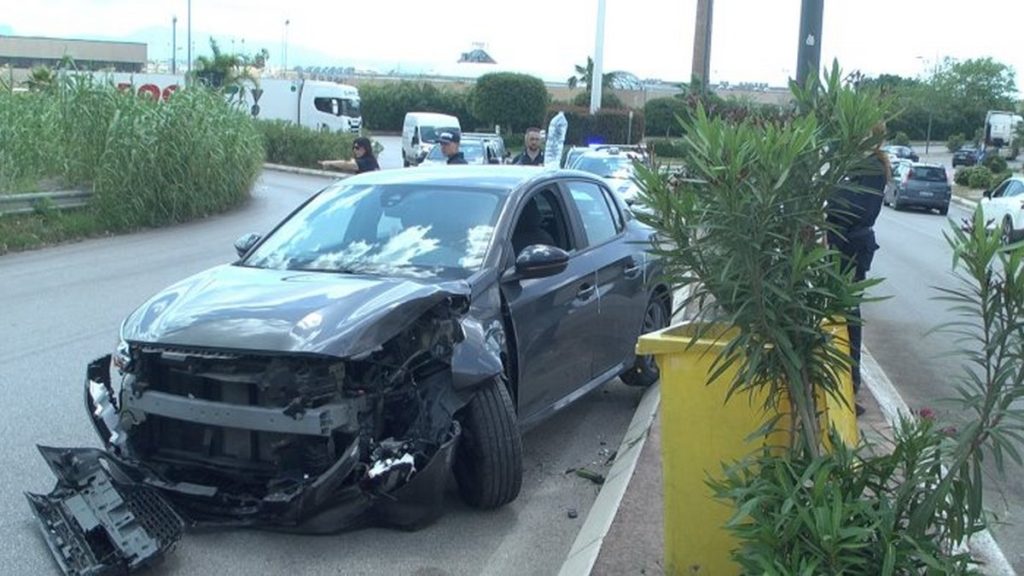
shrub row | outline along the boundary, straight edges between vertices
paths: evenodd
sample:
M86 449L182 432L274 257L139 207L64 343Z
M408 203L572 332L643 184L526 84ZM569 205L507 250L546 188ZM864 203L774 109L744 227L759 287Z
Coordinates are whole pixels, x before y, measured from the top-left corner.
M995 172L983 165L977 165L975 166L965 167L957 170L954 176L954 180L957 184L974 189L990 189L996 186L1011 175L1010 171L1005 169L1001 171ZM1005 160L1003 165L1005 168Z
M380 84L366 84L359 86L362 113L366 127L371 130L380 131L401 131L406 112L415 111L444 113L458 117L463 127L467 129L478 127L481 123L473 114L471 105L472 91L442 90L431 84L406 81L396 83Z
M568 123L565 146L577 146L595 143L612 143L616 144L635 143L643 140L644 117L643 112L632 111L632 127L630 123L630 111L621 109L600 109L597 114L591 115L588 108L570 107L549 107L544 125L546 127L552 118L560 111L564 113Z
M255 122L261 135L267 162L301 167L318 168L318 160L333 159L351 159L351 145L356 136L352 134L317 131L280 120L259 120Z

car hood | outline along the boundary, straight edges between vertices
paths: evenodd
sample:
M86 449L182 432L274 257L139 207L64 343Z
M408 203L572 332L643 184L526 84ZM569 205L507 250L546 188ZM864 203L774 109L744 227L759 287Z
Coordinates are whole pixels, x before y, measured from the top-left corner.
M373 351L433 307L445 302L464 310L471 290L464 281L432 283L400 278L314 272L259 269L226 264L200 273L163 290L133 312L122 325L121 336L125 341L166 345L271 352L326 354L341 357L357 357Z

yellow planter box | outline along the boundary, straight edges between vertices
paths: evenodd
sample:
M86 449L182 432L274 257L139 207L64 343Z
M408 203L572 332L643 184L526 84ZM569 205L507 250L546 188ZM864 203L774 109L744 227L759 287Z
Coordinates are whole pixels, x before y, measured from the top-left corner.
M726 402L730 374L724 374L721 380L707 386L711 365L728 340L703 339L689 347L696 325L684 323L642 336L637 345L637 354L655 354L661 373L661 436L664 486L665 550L666 572L670 575L727 575L739 573L739 567L730 559L730 553L737 545L735 538L723 527L734 511L729 505L716 499L706 482L709 476L721 477L722 464L739 460L760 447L746 438L776 415L763 412L764 394L738 394ZM817 405L825 407L824 426L834 425L846 443L855 444L858 440L852 383L847 373L842 381L843 402L821 392ZM786 445L792 418L783 414L776 426L776 432L765 441L771 445ZM846 345L846 325L837 325L833 331L841 345Z

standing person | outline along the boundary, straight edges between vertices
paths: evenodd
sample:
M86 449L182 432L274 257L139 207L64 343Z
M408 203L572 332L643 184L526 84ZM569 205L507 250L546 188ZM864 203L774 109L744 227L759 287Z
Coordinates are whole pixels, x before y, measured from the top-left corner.
M847 185L839 186L829 199L827 210L827 220L831 226L827 234L828 245L840 252L845 269L853 268L855 281L863 281L870 268L874 253L879 247L876 241L873 226L881 210L884 190L891 177L891 169L886 153L881 150L878 144L873 151L847 179ZM860 309L858 305L852 312L854 319L847 325L852 365L852 377L855 395L859 391L861 382L860 361L861 357L862 331ZM885 129L884 124L872 129L879 138ZM861 415L865 409L856 402L856 414Z
M449 129L441 132L438 137L438 144L441 148L442 154L447 157L447 165L464 165L468 163L460 149L461 134L459 130L453 129Z
M379 164L373 153L371 141L365 137L358 137L353 142L352 148L353 160L325 160L319 161L320 166L326 168L335 168L344 171L358 174L371 171L380 170Z
M531 127L526 130L525 137L525 149L513 159L511 163L515 165L525 165L542 166L544 163L544 154L541 145L541 132L539 128L535 127Z

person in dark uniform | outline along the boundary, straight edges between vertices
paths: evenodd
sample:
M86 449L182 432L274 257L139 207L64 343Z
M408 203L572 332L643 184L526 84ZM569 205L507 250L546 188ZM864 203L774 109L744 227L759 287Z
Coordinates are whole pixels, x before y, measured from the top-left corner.
M544 154L541 148L541 132L539 128L531 127L526 130L525 137L525 149L513 159L511 164L518 165L525 165L542 166L544 163Z
M853 269L854 281L863 281L870 268L874 253L878 249L873 226L881 210L884 190L891 177L891 168L886 154L876 146L875 150L848 176L845 185L838 186L828 200L827 220L831 226L827 233L827 244L839 252L845 269ZM861 382L860 364L862 337L862 327L859 322L860 310L859 306L851 312L857 320L847 324L852 363L852 377L855 394L859 391ZM858 415L863 414L863 409L858 402L856 409Z
M320 166L326 168L334 168L342 171L351 172L358 174L370 171L380 170L379 164L373 153L371 141L365 137L358 137L353 142L352 148L353 160L325 160L319 161Z
M447 165L464 165L468 163L460 149L461 134L459 130L449 129L441 132L438 136L438 144L441 148L442 154L447 157Z

